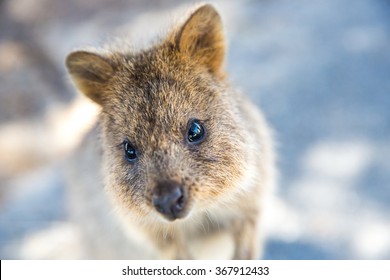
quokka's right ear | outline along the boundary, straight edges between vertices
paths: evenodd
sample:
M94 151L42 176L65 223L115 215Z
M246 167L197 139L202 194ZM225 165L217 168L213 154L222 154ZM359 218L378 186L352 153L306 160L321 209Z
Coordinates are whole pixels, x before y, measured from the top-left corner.
M108 82L114 73L114 68L108 59L94 53L83 51L77 51L69 54L66 59L66 67L78 89L95 102L102 105L104 98L105 100L104 90Z

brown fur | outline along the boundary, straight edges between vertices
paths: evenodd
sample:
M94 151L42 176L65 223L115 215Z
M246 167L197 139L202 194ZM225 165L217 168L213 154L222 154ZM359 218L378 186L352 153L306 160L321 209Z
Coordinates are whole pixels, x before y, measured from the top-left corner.
M104 185L112 205L118 218L118 226L125 231L132 226L144 235L159 258L197 258L197 250L190 245L226 232L234 241L234 253L228 258L243 259L252 259L260 256L259 221L264 193L273 182L273 158L271 141L266 123L253 105L232 89L226 80L223 66L225 47L221 18L211 5L202 5L182 25L175 29L161 42L146 50L134 53L126 50L108 52L101 54L83 51L74 52L67 57L66 64L75 84L86 96L101 105L100 132L92 133L86 145L101 145L103 156L96 155L95 160L102 163ZM152 194L157 182L172 181L179 183L188 194L188 202L185 209L186 217L172 222L165 220L152 206ZM188 145L185 140L189 119L199 119L206 129L206 139L198 145ZM133 164L125 160L122 142L128 139L139 152L139 159ZM101 184L97 178L95 189L100 188ZM101 143L97 141L97 134L101 134Z

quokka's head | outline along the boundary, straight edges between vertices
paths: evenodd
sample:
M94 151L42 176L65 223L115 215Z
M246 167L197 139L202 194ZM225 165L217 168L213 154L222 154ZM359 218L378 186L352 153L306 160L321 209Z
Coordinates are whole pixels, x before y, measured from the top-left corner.
M244 176L248 154L245 144L245 132L237 106L236 97L229 89L224 81L223 64L225 49L221 18L211 5L203 5L193 12L183 24L176 28L163 40L149 49L135 53L125 51L112 51L101 54L83 51L72 52L67 58L66 64L72 78L79 90L102 107L101 121L104 168L106 188L116 198L116 204L141 218L158 217L165 221L183 219L225 201L239 184Z

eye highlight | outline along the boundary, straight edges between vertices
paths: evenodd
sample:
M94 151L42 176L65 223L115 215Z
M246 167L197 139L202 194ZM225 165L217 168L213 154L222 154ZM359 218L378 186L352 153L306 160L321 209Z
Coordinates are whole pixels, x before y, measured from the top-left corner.
M204 141L205 135L205 129L203 125L201 124L199 120L195 119L189 121L187 132L187 141L191 144L198 144L202 142L203 139Z
M132 163L136 160L138 156L137 157L137 152L135 148L133 146L129 141L125 140L123 143L123 146L126 160L131 163Z

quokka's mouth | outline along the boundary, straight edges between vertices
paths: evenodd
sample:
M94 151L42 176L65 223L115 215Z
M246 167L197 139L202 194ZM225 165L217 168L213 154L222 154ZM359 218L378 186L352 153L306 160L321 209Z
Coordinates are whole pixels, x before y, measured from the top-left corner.
M172 222L176 220L185 218L186 216L186 215L181 217L177 216L167 215L163 215L164 218L170 222Z

